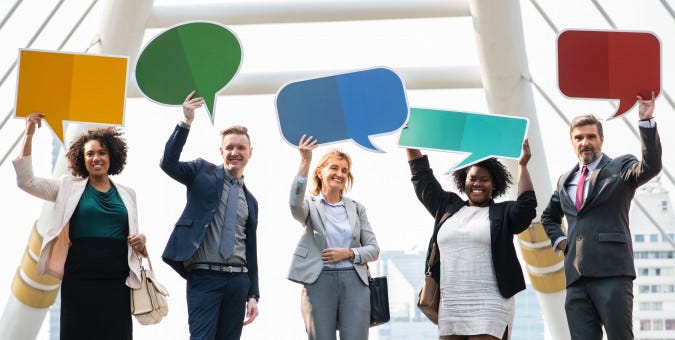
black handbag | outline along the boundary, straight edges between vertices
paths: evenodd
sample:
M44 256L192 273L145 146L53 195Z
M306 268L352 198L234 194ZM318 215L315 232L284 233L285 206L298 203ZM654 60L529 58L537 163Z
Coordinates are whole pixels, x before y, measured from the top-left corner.
M372 278L369 273L370 304L370 327L378 326L387 322L390 321L390 315L388 293L387 277L385 276Z

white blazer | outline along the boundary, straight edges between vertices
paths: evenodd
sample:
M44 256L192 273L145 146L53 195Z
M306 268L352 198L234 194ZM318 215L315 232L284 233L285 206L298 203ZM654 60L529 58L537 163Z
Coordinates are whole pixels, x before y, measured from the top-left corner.
M315 196L305 196L306 182L299 182L296 177L291 187L290 200L290 206L293 217L303 225L304 232L295 249L289 274L289 280L302 283L311 284L319 277L324 266L322 259L322 252L325 247L326 236L325 219L325 209L319 198ZM366 263L377 260L379 253L379 248L374 234L369 224L364 206L349 198L343 197L349 223L352 229L352 236L350 248L356 248L361 258L361 263L355 263L354 267L363 283L368 286L368 275Z
M31 156L26 156L13 161L17 177L17 183L20 188L30 194L47 201L54 202L54 205L48 227L44 235L38 263L38 271L40 275L48 274L59 279L63 278L64 268L70 243L69 234L69 222L85 189L88 179L64 174L59 180L34 177ZM117 190L128 212L129 234L133 235L138 233L138 222L135 193L132 189L112 182ZM130 272L126 280L126 285L132 288L140 288L140 261L128 244L128 261Z

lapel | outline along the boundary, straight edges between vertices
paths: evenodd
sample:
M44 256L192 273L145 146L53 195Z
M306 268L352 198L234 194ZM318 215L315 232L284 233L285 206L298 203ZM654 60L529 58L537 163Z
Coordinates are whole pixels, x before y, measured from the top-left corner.
M316 221L312 220L313 227L314 231L314 237L317 243L317 247L322 250L326 248L325 241L326 230L325 225L325 209L323 204L318 196L310 196L310 202L314 207L317 211L321 221Z
M573 179L575 174L579 168L578 163L562 177L562 183L559 183L559 195L562 201L561 203L573 208L572 209L576 212L575 202L569 195L567 191L567 184Z
M357 204L352 200L348 198L344 197L343 198L343 199L348 218L352 233L352 235L357 235L356 227L357 223L356 224L358 217Z
M597 195L595 188L599 174L603 171L604 167L611 161L611 158L603 154L600 162L596 168L591 174L589 181L589 186L587 195L583 205L581 209L582 210L592 203L594 199Z
M325 208L319 196L311 196L311 199L312 203L316 209L318 214L320 218L320 221L316 221L314 222L319 222L318 224L314 226L322 235L326 235L325 222L326 221L325 214Z
M65 191L68 193L68 198L64 207L64 212L62 224L63 225L69 221L76 208L85 189L88 182L87 178L74 177L71 183L71 187L69 191Z
M122 200L125 207L127 211L128 218L129 232L130 235L134 235L138 233L137 227L137 223L135 223L135 217L137 214L136 210L136 206L132 197L126 188L122 186L116 184L111 179L111 184L115 187Z

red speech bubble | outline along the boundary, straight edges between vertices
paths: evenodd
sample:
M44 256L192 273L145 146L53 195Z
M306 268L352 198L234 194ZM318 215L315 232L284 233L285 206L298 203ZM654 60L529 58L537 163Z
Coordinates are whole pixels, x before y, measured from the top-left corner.
M620 101L618 109L609 119L617 117L631 109L635 104L638 95L647 100L652 98L652 90L657 97L661 90L660 63L660 41L654 34L646 32L597 31L566 30L558 36L558 73L559 87L563 94L570 97L606 99L616 99Z

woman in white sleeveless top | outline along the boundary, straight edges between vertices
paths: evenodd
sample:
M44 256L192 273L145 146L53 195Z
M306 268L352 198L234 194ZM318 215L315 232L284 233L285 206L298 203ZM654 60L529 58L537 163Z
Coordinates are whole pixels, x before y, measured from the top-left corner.
M466 195L467 200L452 192L445 191L434 176L427 159L419 150L407 149L414 187L418 198L435 218L436 242L440 253L431 269L432 274L440 283L441 297L438 322L440 339L457 340L509 339L515 313L514 294L526 288L513 243L513 236L528 228L536 213L536 201L531 180L526 166L531 156L527 139L523 144L523 151L518 163L518 200L495 203L494 199L505 193L511 183L511 176L504 165L492 157L454 172L453 179L458 191Z

